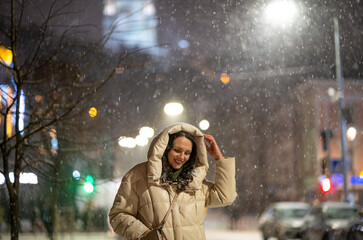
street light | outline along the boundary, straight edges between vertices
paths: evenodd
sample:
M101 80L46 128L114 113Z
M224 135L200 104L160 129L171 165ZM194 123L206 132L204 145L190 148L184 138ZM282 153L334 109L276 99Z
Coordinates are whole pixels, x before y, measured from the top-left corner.
M334 33L335 53L336 75L337 84L338 84L339 107L339 117L341 125L341 129L342 157L343 164L344 188L344 200L348 203L348 195L347 178L348 172L347 174L348 169L347 156L347 142L346 131L347 127L346 126L347 122L345 116L343 112L345 108L344 93L344 80L342 76L342 69L340 52L339 27L338 18L334 16L333 20L334 24Z
M91 107L89 110L89 116L93 118L97 116L97 109L95 107Z
M201 129L202 130L207 130L209 127L210 126L209 121L204 119L205 120L200 121L199 126Z
M357 130L353 127L349 127L346 134L347 134L347 136L348 140L352 142L353 141L354 141L357 134Z
M81 176L81 174L78 170L74 170L72 173L72 177L76 180L79 180Z
M136 136L135 141L138 146L146 146L148 143L148 139L145 137L141 135L137 135L139 136Z
M148 139L154 136L154 129L150 127L144 126L139 131L139 135L138 135L134 138L130 137L122 136L118 139L118 143L121 147L128 148L134 148L137 146L135 145L141 146L145 146L147 145L149 141Z
M136 140L134 138L128 137L120 137L118 143L121 147L130 148L135 148L136 146Z
M225 84L229 83L230 82L230 78L227 73L222 73L220 77L221 82Z
M144 137L146 138L150 138L154 136L154 129L150 127L145 126L143 127L139 130L139 134Z
M164 112L168 115L171 116L175 116L181 114L183 111L184 110L183 105L177 102L169 102L171 103L167 103L164 108Z
M337 94L339 102L339 116L341 127L342 160L344 169L344 198L346 202L348 202L347 173L348 169L347 156L347 135L346 137L347 128L346 124L347 124L346 118L343 113L345 108L344 95L344 80L342 74L342 68L340 52L340 39L338 18L334 16L333 20L334 30L334 39L335 57L336 73L336 77L338 88ZM285 22L289 20L296 14L297 14L297 10L294 6L293 2L286 0L277 0L268 5L266 9L266 16L272 24L280 23L285 28Z
M297 7L293 1L285 0L276 0L278 1L274 1L267 5L265 12L266 20L274 25L279 25L284 27L289 23L291 23L291 21L298 13Z
M5 64L7 66L11 66L11 65L13 61L13 54L11 50L3 46L0 46L0 63Z

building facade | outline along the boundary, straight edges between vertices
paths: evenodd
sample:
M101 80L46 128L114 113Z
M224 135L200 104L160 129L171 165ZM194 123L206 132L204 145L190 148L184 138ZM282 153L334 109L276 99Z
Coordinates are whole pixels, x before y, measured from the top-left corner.
M347 182L348 200L361 204L363 203L363 85L362 81L346 79L345 84L344 95L345 107L342 113L347 121L347 133L344 133L348 139L347 144L347 173L345 178L344 175L344 167L342 149L342 135L337 86L336 81L332 80L307 81L298 88L299 110L299 126L296 130L302 145L299 149L299 159L302 175L302 182L306 195L310 200L315 198L321 201L328 200L345 200L344 191L344 178ZM331 178L332 188L326 194L321 191L320 180L324 176Z

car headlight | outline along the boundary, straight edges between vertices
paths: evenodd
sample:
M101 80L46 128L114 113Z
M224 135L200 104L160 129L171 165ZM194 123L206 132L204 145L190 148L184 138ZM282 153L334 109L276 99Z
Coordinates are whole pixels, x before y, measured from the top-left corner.
M341 228L339 224L334 224L334 223L329 226L329 227L334 230L340 229Z
M363 225L359 225L355 227L357 231L363 232Z
M297 222L294 222L290 225L294 228L298 228L302 227L302 224Z

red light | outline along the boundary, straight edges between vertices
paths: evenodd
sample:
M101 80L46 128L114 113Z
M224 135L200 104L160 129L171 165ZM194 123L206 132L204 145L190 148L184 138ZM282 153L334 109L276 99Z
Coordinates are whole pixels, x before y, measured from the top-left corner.
M330 191L332 186L331 184L331 180L328 178L324 178L321 183L321 187L323 192L326 193Z

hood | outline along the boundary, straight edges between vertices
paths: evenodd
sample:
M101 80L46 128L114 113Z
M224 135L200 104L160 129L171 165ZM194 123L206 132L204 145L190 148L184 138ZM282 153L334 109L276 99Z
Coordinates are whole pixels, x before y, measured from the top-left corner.
M204 180L207 174L209 166L208 164L207 153L202 132L197 128L189 124L185 123L178 123L170 126L166 128L155 137L151 143L148 153L148 181L157 184L162 184L161 180L162 166L162 157L167 146L169 139L169 135L180 131L184 131L189 133L193 135L195 141L197 146L197 160L194 166L193 177L193 181L186 187L192 190L196 190L200 188L203 180Z
M304 223L304 220L301 218L286 218L281 221L281 224L284 226L289 226L295 228L301 228Z
M348 219L331 219L333 220L328 220L327 222L330 227L331 225L331 228L336 229L342 229L346 227L348 225L349 221Z

